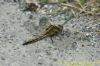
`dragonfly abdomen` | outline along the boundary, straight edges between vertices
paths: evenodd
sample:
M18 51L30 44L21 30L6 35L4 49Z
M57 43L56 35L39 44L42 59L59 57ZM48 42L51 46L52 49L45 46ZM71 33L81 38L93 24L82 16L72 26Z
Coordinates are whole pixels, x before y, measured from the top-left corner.
M47 37L44 36L41 36L35 39L30 40L22 44L25 45L26 45L34 43L43 39Z

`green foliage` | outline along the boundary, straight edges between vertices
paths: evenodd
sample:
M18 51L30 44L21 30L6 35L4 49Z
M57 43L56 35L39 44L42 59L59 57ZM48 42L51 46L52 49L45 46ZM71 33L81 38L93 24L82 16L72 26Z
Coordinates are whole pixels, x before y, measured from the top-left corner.
M41 3L48 3L48 0L37 0Z
M58 0L59 3L67 3L69 1L67 0Z
M80 0L80 4L83 5L88 1L86 0Z

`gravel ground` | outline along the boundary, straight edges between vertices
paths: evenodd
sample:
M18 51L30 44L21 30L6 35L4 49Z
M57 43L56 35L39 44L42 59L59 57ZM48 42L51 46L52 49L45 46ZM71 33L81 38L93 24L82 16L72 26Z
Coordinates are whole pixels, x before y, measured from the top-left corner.
M61 14L56 16L51 16L50 20L46 18L49 17L49 16L38 13L36 13L24 12L20 10L18 3L9 2L3 2L3 0L1 0L0 3L0 66L66 66L66 64L61 62L66 61L64 62L73 61L95 61L100 60L100 16L99 16L79 15L78 17L74 18L66 23L63 27L64 27L62 33L57 36L55 36L51 39L53 39L53 44L49 37L47 38L32 44L24 46L22 44L26 41L30 39L34 38L40 35L41 33L49 23L56 24L54 25L61 24L65 21L65 16L68 17L68 13ZM48 10L53 8L53 11L57 6L46 5L47 9ZM98 30L99 30L99 32L95 32ZM100 64L99 64L95 66L99 66ZM32 18L29 17L32 16ZM44 7L46 10L45 6Z

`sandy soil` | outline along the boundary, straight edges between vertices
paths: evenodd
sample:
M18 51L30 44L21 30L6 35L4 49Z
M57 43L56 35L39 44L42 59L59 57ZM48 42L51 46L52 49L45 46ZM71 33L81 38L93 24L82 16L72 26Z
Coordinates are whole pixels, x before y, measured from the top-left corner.
M43 26L49 23L55 24L62 24L65 20L65 16L68 17L68 14L66 13L55 16L52 16L48 21L47 17L50 17L39 13L37 13L24 12L19 8L19 4L18 3L10 2L5 2L2 0L0 2L0 66L67 66L67 64L70 64L66 62L71 61L69 62L77 61L75 62L89 61L93 62L100 61L100 32L98 33L97 34L96 30L100 30L100 16L95 16L79 15L78 17L74 18L66 23L63 27L63 32L57 36L53 37L53 44L49 37L47 38L32 44L24 46L22 44L26 41L36 37L40 35L43 30L44 30L46 26ZM48 8L48 9L53 7L49 5ZM31 14L32 18L30 20L30 16ZM94 66L99 66L100 64L98 64ZM57 6L54 7L54 8L55 9ZM65 62L67 63L63 63L63 61Z

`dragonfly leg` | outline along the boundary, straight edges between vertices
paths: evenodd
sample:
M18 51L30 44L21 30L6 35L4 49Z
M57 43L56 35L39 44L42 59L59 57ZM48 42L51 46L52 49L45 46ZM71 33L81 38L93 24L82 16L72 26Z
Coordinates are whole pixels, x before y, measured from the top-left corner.
M53 45L54 42L53 37L50 37L51 42Z

